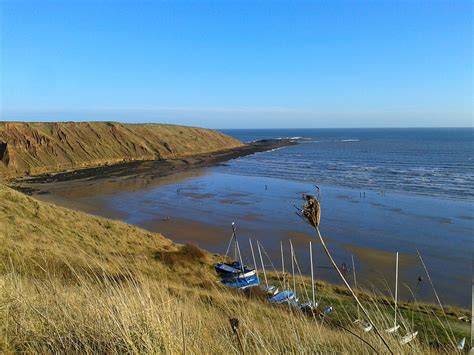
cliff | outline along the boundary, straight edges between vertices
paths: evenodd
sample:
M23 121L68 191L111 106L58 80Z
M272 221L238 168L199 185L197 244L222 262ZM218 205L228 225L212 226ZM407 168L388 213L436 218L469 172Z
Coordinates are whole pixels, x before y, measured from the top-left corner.
M11 178L29 175L36 175L73 169L106 165L135 160L157 160L178 158L239 147L243 144L235 139L213 130L199 128L158 124L126 124L110 122L75 122L41 123L0 122L0 177Z

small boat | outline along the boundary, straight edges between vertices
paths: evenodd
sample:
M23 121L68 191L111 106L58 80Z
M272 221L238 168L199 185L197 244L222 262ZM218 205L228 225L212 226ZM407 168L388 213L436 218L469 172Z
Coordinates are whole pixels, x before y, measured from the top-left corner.
M414 331L416 332L410 333L402 337L400 343L402 345L404 345L412 341L417 337L418 333L418 331Z
M256 270L247 266L242 263L242 257L236 233L235 224L233 221L232 226L232 235L225 255L227 256L229 252L232 245L234 249L234 258L232 262L228 263L224 262L218 263L214 265L215 270L221 278L229 279L246 278L254 276L256 277Z
M244 289L251 286L256 286L260 284L260 279L256 276L250 276L250 277L228 278L223 279L221 282L226 286L242 289Z
M284 290L282 291L277 293L269 299L269 302L275 304L280 304L287 303L293 305L297 304L298 300L297 300L295 292L288 290ZM285 270L284 263L283 246L280 242L282 261L282 267L283 283L283 287L286 288L286 283Z
M333 312L333 307L331 306L327 307L323 312L323 316L329 315L329 314Z
M256 275L256 270L247 266L242 266L239 261L235 261L231 263L219 263L214 265L215 270L221 277L228 278L241 278L248 277Z
M306 313L306 312L310 313L316 309L317 309L318 305L318 303L317 302L313 303L313 301L309 301L300 305L299 306L300 310Z
M400 327L400 325L395 325L395 326L385 330L388 333L393 333L397 332Z
M295 293L291 291L284 291L277 293L277 294L270 298L270 302L274 304L278 304L287 303L295 299Z
M272 285L268 285L270 286L262 286L262 288L269 296L273 296L277 294L279 291L279 290L276 286Z
M463 338L458 342L457 347L458 350L463 350L465 345L466 338L465 337Z

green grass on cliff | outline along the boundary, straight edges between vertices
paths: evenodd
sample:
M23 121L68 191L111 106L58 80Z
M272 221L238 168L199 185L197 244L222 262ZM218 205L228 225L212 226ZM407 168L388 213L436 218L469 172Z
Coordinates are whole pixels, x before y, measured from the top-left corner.
M156 124L126 124L110 122L76 122L38 123L0 122L0 178L22 177L26 174L32 175L111 164L135 160L148 160L178 158L223 150L237 147L243 145L239 141L214 130L183 126Z

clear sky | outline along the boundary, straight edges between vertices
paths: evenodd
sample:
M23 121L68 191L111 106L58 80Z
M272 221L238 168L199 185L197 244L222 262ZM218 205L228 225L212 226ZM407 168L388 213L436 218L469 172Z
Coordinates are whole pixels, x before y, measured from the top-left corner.
M473 1L213 1L47 1L0 0L1 22L0 83L0 120L112 120L130 122L165 122L219 128L467 126L472 126L473 94L473 23Z

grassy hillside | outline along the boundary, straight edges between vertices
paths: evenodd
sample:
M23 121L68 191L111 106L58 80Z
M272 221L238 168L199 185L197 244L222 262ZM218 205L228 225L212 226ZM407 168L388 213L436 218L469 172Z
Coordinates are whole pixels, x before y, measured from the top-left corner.
M219 284L211 266L217 257L191 246L176 245L162 236L119 222L96 217L44 203L0 185L0 313L0 352L122 353L127 352L206 353L240 353L242 348L247 353L320 352L373 353L372 349L357 337L362 338L380 352L386 351L373 333L365 333L351 323L356 309L344 289L318 282L318 297L323 305L333 305L335 312L325 319L306 316L285 306L279 307L269 305L257 291L249 295L223 287ZM394 352L420 353L437 352L444 342L446 322L436 320L440 317L439 309L420 306L418 312L405 314L404 327L410 328L410 314L414 314L421 334L416 341L405 347L399 345L399 338L386 335L387 341ZM390 324L390 304L386 299L361 292L361 297L382 330ZM237 337L230 328L229 318L237 318L240 323ZM277 275L273 274L271 278L278 283ZM455 325L453 314L449 321ZM308 279L300 279L307 285Z
M0 122L0 177L15 177L27 174L36 175L44 173L123 162L134 160L147 160L176 158L228 149L240 146L240 142L219 132L206 129L171 125L151 124L125 124L109 122L71 122L49 123L26 123Z

